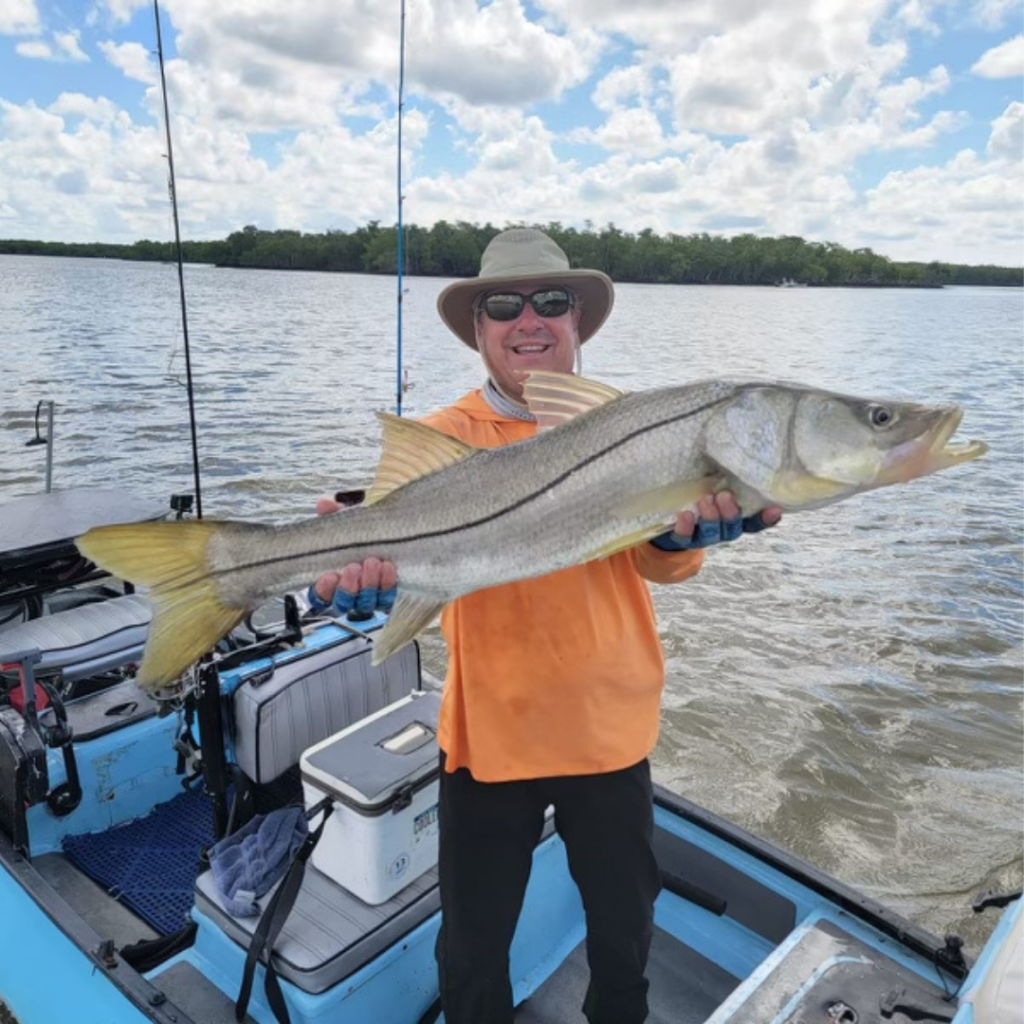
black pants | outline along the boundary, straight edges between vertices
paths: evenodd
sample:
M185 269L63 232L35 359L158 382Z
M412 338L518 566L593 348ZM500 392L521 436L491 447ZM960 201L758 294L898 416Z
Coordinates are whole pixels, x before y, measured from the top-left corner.
M495 783L478 783L465 768L446 774L441 753L439 866L442 922L436 949L441 995L446 1024L508 1024L514 1019L509 974L509 949L524 898L534 849L542 831L545 807L555 805L555 825L566 846L570 871L581 893L586 916L588 960L591 978L582 1009L590 1024L640 1024L647 1016L647 982L644 976L653 930L653 905L660 888L660 874L653 852L653 801L649 763L645 760L630 768L605 774Z

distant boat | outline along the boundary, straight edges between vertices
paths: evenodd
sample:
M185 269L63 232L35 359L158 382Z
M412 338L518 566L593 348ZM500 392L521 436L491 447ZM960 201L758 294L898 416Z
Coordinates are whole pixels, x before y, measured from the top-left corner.
M807 282L800 282L787 278L783 278L781 281L777 282L777 287L790 288L803 288L807 287Z

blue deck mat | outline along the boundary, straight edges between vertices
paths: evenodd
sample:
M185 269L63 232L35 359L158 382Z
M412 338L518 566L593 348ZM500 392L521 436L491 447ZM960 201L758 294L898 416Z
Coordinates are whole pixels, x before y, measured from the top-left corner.
M185 791L157 807L146 817L116 826L104 832L65 836L62 843L63 851L70 861L163 935L174 933L186 924L193 901L193 884L200 871L200 853L214 843L213 811L211 802L200 787Z

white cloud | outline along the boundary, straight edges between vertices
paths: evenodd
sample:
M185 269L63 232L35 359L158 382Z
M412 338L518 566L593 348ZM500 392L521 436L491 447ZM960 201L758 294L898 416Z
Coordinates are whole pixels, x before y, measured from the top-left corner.
M591 99L597 109L610 113L633 99L646 99L651 93L650 70L639 63L615 68L600 80L591 95Z
M0 0L0 35L34 34L40 31L40 19L35 0Z
M1018 78L1024 74L1024 35L1019 35L985 52L972 67L972 72L982 77L991 79Z
M1020 23L1020 0L975 0L971 5L971 16L982 27L992 30L998 29L1014 20Z
M204 94L215 110L243 109L250 123L323 124L320 113L302 116L310 101L320 106L365 90L370 83L381 83L392 93L398 84L399 22L397 7L393 17L381 17L381 6L373 0L304 0L300 6L266 0L165 0L164 8L177 29L177 54L204 83ZM498 0L480 7L474 0L437 0L410 5L407 16L406 88L436 99L457 98L466 102L518 106L558 97L565 89L586 79L601 48L597 35L585 27L567 35L528 17L519 0ZM281 106L291 98L292 114L284 116Z
M493 0L415 0L408 9L404 178L407 221L614 223L633 232L750 231L866 245L903 259L978 253L983 245L1014 263L1013 231L1018 231L1023 104L1012 103L993 119L987 149L950 158L949 140L967 122L965 84L941 66L909 76L905 67L923 32L1007 14L1004 0L964 0L693 0L669 5L662 0ZM376 0L216 0L161 0L165 44L174 41L167 72L181 213L186 237L220 237L248 222L262 227L319 230L395 220L395 91L398 73L398 13L384 18ZM125 77L113 99L66 92L50 103L0 104L0 216L34 237L124 240L168 235L162 104L152 47L151 0L95 0L81 26L58 52L55 35L20 41L43 58L85 56L95 46ZM974 65L978 75L1006 66L1007 45L991 50ZM899 150L901 173L879 171L886 154ZM113 29L132 22L135 40ZM565 159L565 143L587 144ZM865 172L879 183L864 194Z
M650 110L639 106L627 109L617 109L612 112L603 125L596 129L579 129L569 135L570 141L594 143L611 152L630 153L641 159L656 156L664 152L669 146L657 116Z
M128 42L119 44L108 41L102 41L97 46L110 64L122 71L128 78L151 85L158 83L158 69L151 57L150 51L137 42Z
M933 16L933 12L942 5L932 0L906 0L899 7L895 15L897 21L908 28L937 37L941 32L938 22Z
M48 109L50 113L63 117L78 116L94 121L107 124L112 123L120 112L116 104L107 98L99 97L91 97L81 93L62 93Z
M80 37L79 30L64 32L54 32L54 39L58 48L67 60L86 62L90 59L82 50L79 43Z
M138 9L145 7L152 7L151 0L96 0L96 7L92 10L101 10L107 14L110 21L116 25L129 23Z
M75 31L59 32L53 34L54 47L41 39L19 42L14 48L18 55L29 59L37 59L60 62L70 61L81 62L88 62L89 58L82 50L79 44L79 32Z
M880 240L882 251L896 259L934 259L968 263L1000 262L1004 265L1020 265L1024 256L1024 210L1019 199L1024 192L1024 171L1019 163L987 164L968 149L941 166L888 173L877 187L867 192L862 210L858 211L858 229L863 238Z
M419 45L410 47L408 65L411 78L420 88L436 96L452 95L472 103L518 106L558 97L568 88L586 80L601 49L597 37L587 29L568 35L557 34L538 22L529 20L518 0L498 0L480 7L472 0L438 0L433 4L419 6L413 16L410 39L420 35Z
M986 150L990 156L1018 163L1024 155L1024 103L1012 102L1001 115L992 122L992 130Z
M30 59L39 59L48 60L53 59L53 54L48 44L39 40L32 40L34 41L21 42L16 45L15 50L18 55Z

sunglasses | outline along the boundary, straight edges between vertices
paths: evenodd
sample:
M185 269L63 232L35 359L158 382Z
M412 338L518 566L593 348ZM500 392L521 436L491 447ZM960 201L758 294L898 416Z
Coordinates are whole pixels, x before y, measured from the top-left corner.
M554 318L562 316L577 305L575 295L565 288L550 288L537 291L527 296L516 293L493 293L484 297L481 302L480 307L491 320L502 322L512 321L520 317L527 301L541 318Z

